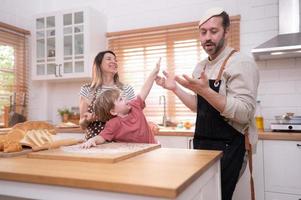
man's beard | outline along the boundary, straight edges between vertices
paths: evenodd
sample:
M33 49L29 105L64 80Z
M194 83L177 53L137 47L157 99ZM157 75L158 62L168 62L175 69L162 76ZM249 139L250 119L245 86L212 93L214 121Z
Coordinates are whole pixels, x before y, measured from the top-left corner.
M213 42L210 40L206 41L204 45L202 45L204 50L206 51L208 55L212 57L212 56L217 54L223 47L225 42L225 38L223 37L217 44ZM213 46L213 48L209 50L206 49L207 44L208 45Z

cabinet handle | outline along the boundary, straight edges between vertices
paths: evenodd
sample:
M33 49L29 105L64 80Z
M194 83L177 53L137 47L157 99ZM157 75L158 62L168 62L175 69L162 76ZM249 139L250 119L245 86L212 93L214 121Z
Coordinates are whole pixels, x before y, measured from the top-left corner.
M55 75L54 73L55 77L58 77L57 71L57 67L60 65L56 65L55 68Z
M295 145L299 148L301 147L301 144L299 144ZM301 200L300 198L299 200Z
M62 77L61 70L61 68L62 64L59 64L59 77Z
M190 137L188 145L188 149L192 149L192 143L193 139L191 138Z

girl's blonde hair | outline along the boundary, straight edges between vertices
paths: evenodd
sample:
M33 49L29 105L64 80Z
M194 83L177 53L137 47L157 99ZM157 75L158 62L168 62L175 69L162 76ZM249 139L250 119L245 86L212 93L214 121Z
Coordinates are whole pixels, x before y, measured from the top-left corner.
M115 53L111 51L107 50L108 51L103 51L98 53L94 60L92 72L92 82L90 87L94 90L95 90L99 87L101 87L103 83L102 76L102 72L101 65L105 54L108 53L109 53L115 56L116 57ZM113 78L114 80L114 82L118 88L122 89L123 85L119 80L119 76L118 73L116 73Z
M114 116L110 112L114 107L115 104L114 103L119 97L121 93L120 90L116 89L108 89L100 94L96 99L94 107L94 109L96 116L101 120L99 121L105 122L113 118Z

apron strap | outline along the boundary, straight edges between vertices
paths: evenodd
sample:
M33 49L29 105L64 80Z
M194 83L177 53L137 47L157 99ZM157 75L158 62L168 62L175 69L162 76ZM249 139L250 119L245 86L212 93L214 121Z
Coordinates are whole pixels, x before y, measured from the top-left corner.
M221 79L221 77L227 63L227 62L232 55L237 51L235 49L230 52L230 53L223 62L220 68L217 78L215 80L214 85L217 86L215 85L219 84L219 82ZM206 63L204 67L203 66L203 71L205 71L207 66Z
M248 135L249 137L248 129L247 129L244 136L245 136L245 147L247 152L249 164L250 178L251 197L251 200L255 200L255 192L253 176L253 170L252 153L252 145L250 143L249 139Z
M222 74L225 68L225 66L230 57L237 51L235 49L230 52L230 53L223 62L221 66L217 77L214 82L214 85L216 88L219 84L219 82L221 79ZM205 63L205 66L203 68L203 72L205 72L207 66Z
M94 93L93 91L93 96L91 102L88 106L88 110L89 112L89 108L93 114L94 112L94 105L96 100L97 94L97 89L95 89Z
M224 60L220 69L217 77L214 84L218 84L216 83L219 82L221 79L222 74L225 68L226 64L229 59L236 51L237 50L232 50L225 60Z

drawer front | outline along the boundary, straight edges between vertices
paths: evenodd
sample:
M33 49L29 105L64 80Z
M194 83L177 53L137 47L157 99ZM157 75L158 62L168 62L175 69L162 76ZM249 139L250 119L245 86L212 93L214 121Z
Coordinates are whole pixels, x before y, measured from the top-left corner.
M301 199L301 195L297 195L285 194L278 193L266 192L265 195L265 200L299 200Z

